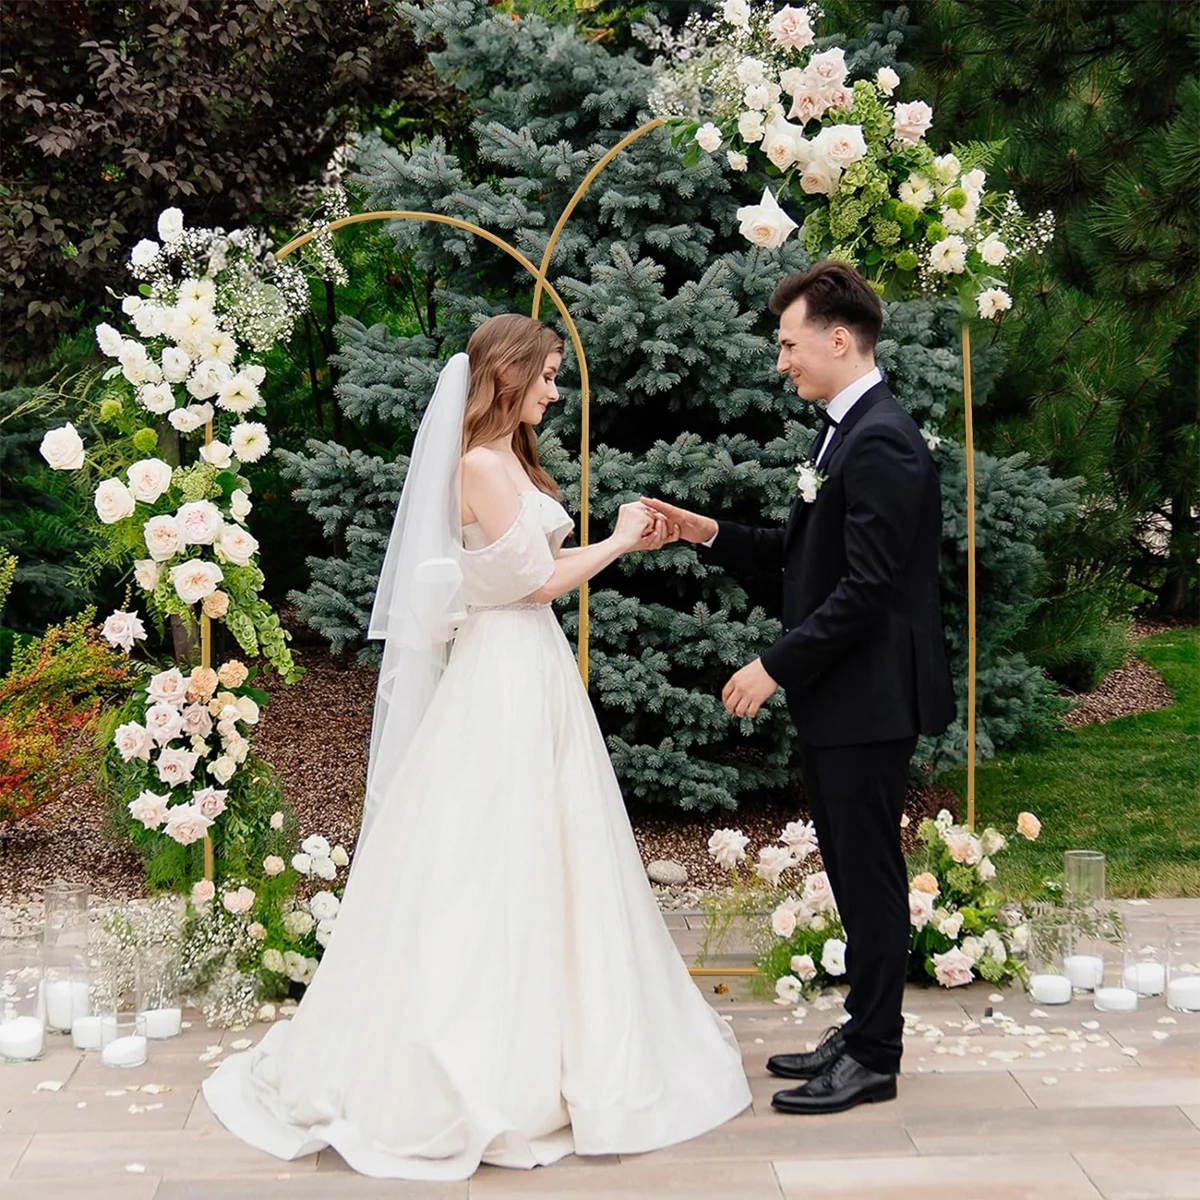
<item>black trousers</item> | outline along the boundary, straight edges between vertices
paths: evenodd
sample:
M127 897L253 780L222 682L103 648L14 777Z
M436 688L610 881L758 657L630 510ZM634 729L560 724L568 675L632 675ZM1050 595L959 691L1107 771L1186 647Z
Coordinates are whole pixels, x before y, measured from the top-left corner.
M866 1068L885 1074L899 1070L903 1030L902 1003L911 940L907 872L900 844L900 828L910 760L917 742L914 736L903 740L834 747L801 746L803 777L822 856L847 936L846 979L849 989L845 1004L851 1018L843 1028L848 1053Z

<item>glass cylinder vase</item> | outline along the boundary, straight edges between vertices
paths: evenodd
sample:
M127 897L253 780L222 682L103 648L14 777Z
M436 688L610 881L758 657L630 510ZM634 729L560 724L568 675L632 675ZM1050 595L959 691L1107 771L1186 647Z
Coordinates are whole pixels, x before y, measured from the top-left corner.
M1200 1012L1200 921L1171 922L1168 933L1167 976L1166 996L1168 1008L1182 1012Z
M1104 853L1092 850L1070 850L1064 853L1064 902L1067 907L1091 907L1106 898L1106 866Z
M85 885L58 881L43 889L43 899L42 942L47 949L70 948L81 952L86 950L88 943L88 889Z
M86 953L64 946L51 948L43 948L43 990L46 1028L51 1032L70 1033L77 1018L88 1015L89 1007L90 975Z
M1112 936L1102 940L1098 948L1102 963L1100 975L1092 994L1094 1008L1098 1011L1113 1013L1131 1013L1137 1011L1139 1004L1139 993L1125 983L1130 951L1126 940L1119 930L1114 929Z
M147 1056L147 1038L139 1029L139 1020L142 1007L140 999L139 972L135 958L127 953L106 960L105 970L108 981L106 1004L108 1011L103 1013L99 1029L101 1058L102 1065L115 1068L127 1068L143 1065Z
M39 1059L43 1053L45 1038L45 1019L42 990L42 968L41 951L35 933L11 928L0 931L0 1062L24 1062Z
M1161 996L1166 990L1168 925L1165 919L1151 916L1139 916L1126 920L1124 985L1143 997Z
M1064 963L1071 944L1071 931L1067 925L1039 920L1030 923L1024 959L1027 991L1031 1002L1036 1005L1058 1005L1070 1002L1074 991L1065 973Z
M178 1036L182 1030L182 999L180 973L181 968L179 952L175 947L153 946L144 949L139 959L140 989L139 1032L149 1039L160 1040Z

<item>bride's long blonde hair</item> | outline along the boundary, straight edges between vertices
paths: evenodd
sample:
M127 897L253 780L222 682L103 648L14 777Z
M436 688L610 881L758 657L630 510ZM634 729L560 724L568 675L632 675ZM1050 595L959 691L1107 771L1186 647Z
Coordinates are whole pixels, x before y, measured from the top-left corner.
M511 435L513 450L530 478L539 489L556 498L560 495L557 484L539 463L536 437L532 426L520 421L521 404L527 392L542 373L547 356L564 351L563 341L554 331L537 321L519 314L504 314L485 321L472 335L467 346L470 368L470 380L463 427L463 453Z

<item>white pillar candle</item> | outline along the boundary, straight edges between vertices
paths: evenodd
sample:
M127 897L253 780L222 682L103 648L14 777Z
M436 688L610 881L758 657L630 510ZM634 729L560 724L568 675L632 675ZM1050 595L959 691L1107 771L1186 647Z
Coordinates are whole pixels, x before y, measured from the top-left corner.
M1125 968L1123 980L1125 987L1131 989L1142 996L1152 996L1161 995L1165 988L1165 968L1163 964L1150 961L1132 963Z
M1094 1008L1100 1011L1123 1013L1136 1011L1138 1007L1138 996L1135 990L1123 987L1100 987L1095 990L1093 1000Z
M166 1039L179 1035L182 1027L182 1010L177 1007L145 1010L138 1014L138 1031L151 1039Z
M115 1017L101 1017L94 1014L75 1018L71 1028L73 1044L76 1048L93 1050L100 1049L104 1041L115 1037L116 1029Z
M0 1058L15 1060L34 1060L42 1054L44 1030L42 1021L32 1016L24 1015L0 1022Z
M1064 972L1075 989L1085 991L1093 991L1103 980L1103 960L1097 955L1068 955L1064 960Z
M147 1043L146 1038L140 1035L130 1035L115 1039L104 1046L101 1053L101 1061L105 1066L116 1067L134 1067L143 1064L146 1060Z
M44 996L47 1026L52 1029L66 1031L71 1029L74 1018L77 1014L86 1014L88 1009L88 985L85 981L53 980L44 985Z
M1185 976L1172 979L1167 988L1167 1003L1169 1007L1177 1011L1200 1012L1200 975L1195 976Z
M1036 1003L1047 1004L1060 1004L1069 1002L1072 997L1071 981L1062 975L1044 973L1032 975L1029 979L1029 995Z

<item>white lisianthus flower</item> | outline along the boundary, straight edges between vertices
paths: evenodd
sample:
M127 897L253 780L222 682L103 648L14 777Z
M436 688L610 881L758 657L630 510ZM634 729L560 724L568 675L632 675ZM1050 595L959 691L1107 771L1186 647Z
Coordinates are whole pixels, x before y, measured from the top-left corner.
M187 378L192 366L191 356L183 349L177 346L169 346L163 350L161 358L161 365L165 381L172 383L181 383Z
M134 463L127 470L129 489L136 500L147 503L154 503L170 487L173 471L169 464L159 458L148 458Z
M85 451L83 442L73 424L69 423L47 432L40 443L40 454L53 470L76 470L83 466L85 459Z
M984 171L978 168L972 170L963 174L961 182L964 188L971 192L977 193L981 193L985 186L986 182L986 176Z
M113 743L125 763L136 759L148 762L154 743L149 731L142 725L136 722L129 722L117 727L113 737Z
M959 177L961 170L960 160L954 154L946 154L934 158L932 166L936 178L943 184L951 184Z
M755 874L773 887L778 885L781 876L783 872L796 864L796 860L786 848L768 845L760 849L757 863L755 867Z
M190 404L183 408L176 409L169 414L168 421L178 432L186 434L194 432L202 427L214 418L214 412L211 404Z
M834 125L823 128L811 143L813 156L822 158L840 170L862 159L867 154L867 148L861 125Z
M340 844L335 844L331 850L329 856L335 866L341 868L347 866L349 861L349 857L344 847Z
M223 573L217 564L198 559L192 559L171 568L171 581L179 598L186 604L195 604L214 592L223 578Z
M144 540L152 560L156 562L162 562L172 558L181 548L184 542L174 516L163 514L149 519L143 529Z
M119 479L112 478L102 481L97 487L94 498L94 507L102 523L112 524L132 515L135 510L134 497Z
M841 170L824 158L814 155L805 163L800 180L801 188L806 194L831 195L836 189L841 177Z
M824 476L808 463L797 464L797 487L800 494L805 503L813 503L824 481Z
M810 954L805 954L792 957L789 964L792 972L802 983L807 982L815 977L817 968Z
M252 535L238 525L223 525L217 545L219 553L228 561L239 566L248 566L252 557L259 551L259 543Z
M922 100L908 103L898 103L895 107L894 115L893 136L896 144L901 147L917 145L928 131L932 124L933 112L930 106Z
M257 387L245 373L239 373L219 387L216 399L217 408L240 414L248 412L260 403L261 397ZM696 139L705 150L718 148L720 144L720 132L712 124L701 128ZM716 134L716 145L708 146L701 138L701 134L710 129Z
M176 207L167 207L159 216L157 226L158 235L163 242L169 242L180 236L184 227L183 215L180 209Z
M327 857L330 852L330 844L327 839L319 835L311 835L302 842L301 847L302 852L312 857Z
M768 25L769 32L775 44L784 49L796 51L803 50L813 43L814 37L808 14L805 10L790 6L786 6L775 13Z
M119 332L113 327L107 323L100 323L95 330L95 335L99 348L104 355L111 358L118 358L123 348L124 340Z
M988 320L996 317L1012 308L1012 300L1010 295L1004 290L1000 288L989 288L982 292L976 299L977 310L981 318Z
M1008 252L1007 246L995 233L991 233L979 243L977 249L984 262L990 266L999 266L1004 262Z
M918 175L913 174L898 187L898 197L901 203L910 205L919 211L924 209L934 198L934 191L928 182Z
M730 168L735 171L743 172L748 171L749 161L746 155L732 150L727 150L727 161Z
M184 542L191 545L203 545L213 543L219 534L222 526L222 517L219 509L209 500L199 500L183 504L176 514L175 518Z
M199 455L206 462L219 469L224 469L230 467L232 460L232 451L230 445L215 439L199 448Z
M784 1005L793 1006L799 1001L802 995L802 988L800 980L790 975L786 975L779 978L775 983L776 1003Z
M157 305L143 304L132 316L132 321L137 332L142 338L154 338L162 336L166 332L167 322L167 310Z
M142 239L132 248L129 261L132 267L139 270L148 266L157 258L160 248L157 242L149 239Z
M722 829L714 832L707 844L709 853L719 865L727 869L731 869L746 858L745 848L750 839L740 830Z
M329 919L318 922L314 935L315 939L319 945L324 948L328 946L336 922L332 919Z
M751 243L767 249L775 249L783 245L789 236L798 226L779 206L769 189L765 187L761 204L739 208L737 212L741 234Z
M217 395L221 386L232 378L232 372L228 364L214 358L206 358L197 363L186 383L187 391L197 400L208 400Z
M168 797L144 789L127 807L132 818L142 823L145 829L159 829L168 818Z
M698 129L695 135L695 140L702 150L711 153L719 149L722 141L721 132L718 127L710 122L703 125ZM246 411L246 409L240 409L234 411Z
M172 386L166 382L147 384L139 387L137 393L139 403L150 412L160 415L171 412L176 406L176 399Z
M127 652L131 651L135 640L145 640L146 630L138 614L115 610L105 621L101 634L112 646L122 648Z
M340 900L330 891L319 891L309 901L309 911L316 920L320 921L332 919L337 916L340 908Z
M243 488L238 488L233 491L230 498L230 513L237 521L243 521L252 509L252 504Z
M956 235L951 235L935 244L930 251L930 269L939 273L963 273L966 267L967 246L963 239Z
M235 426L231 432L230 441L234 453L242 463L253 463L258 461L270 450L270 441L265 425L258 422L244 422Z
M284 963L283 954L277 949L272 947L265 950L262 956L262 965L264 969L279 974L284 973Z
M208 771L219 783L224 784L228 782L236 772L237 764L230 756L223 754L215 759L208 767Z
M877 71L875 83L879 90L886 96L891 96L900 83L900 78L898 74L892 67L884 66Z
M750 145L760 142L764 135L764 113L757 111L748 111L742 113L738 118L738 132L743 141Z
M821 966L830 976L840 976L845 974L846 967L845 963L846 943L840 939L830 938L824 944L822 949Z
M781 938L790 938L794 932L797 924L796 913L791 905L786 903L776 907L771 916L771 926L774 933Z
M726 22L737 28L745 30L749 28L750 16L750 7L747 0L724 0L722 8L722 14Z

